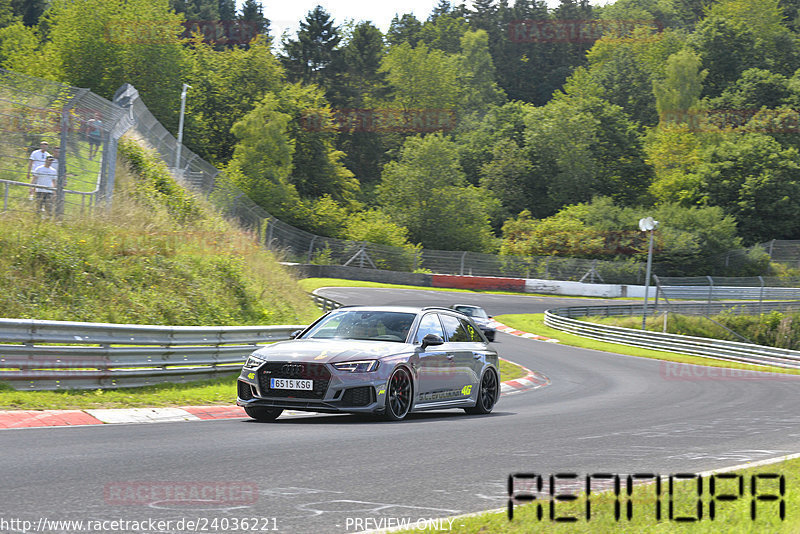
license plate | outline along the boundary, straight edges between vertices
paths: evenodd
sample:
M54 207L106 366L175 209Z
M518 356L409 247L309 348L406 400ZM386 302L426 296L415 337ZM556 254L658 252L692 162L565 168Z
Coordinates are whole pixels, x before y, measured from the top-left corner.
M310 391L313 390L313 380L295 379L290 379L270 378L270 388L273 389L302 390L306 390Z

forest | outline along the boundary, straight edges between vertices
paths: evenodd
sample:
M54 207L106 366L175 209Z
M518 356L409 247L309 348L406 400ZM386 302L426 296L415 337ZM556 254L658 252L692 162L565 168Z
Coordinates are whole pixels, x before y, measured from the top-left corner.
M657 251L667 275L763 275L769 263L759 244L775 239L800 239L800 0L621 0L602 6L567 0L552 8L537 0L474 0L468 5L441 0L424 20L398 12L385 33L369 20L338 20L319 5L303 18L296 33L276 36L257 1L247 0L238 11L234 0L0 0L0 67L89 89L109 99L123 82L134 84L153 113L172 133L177 131L181 84L189 84L184 144L224 171L224 176L273 216L315 234L396 246L518 255L549 255L593 259L642 259L648 242L636 223L646 215L658 220Z

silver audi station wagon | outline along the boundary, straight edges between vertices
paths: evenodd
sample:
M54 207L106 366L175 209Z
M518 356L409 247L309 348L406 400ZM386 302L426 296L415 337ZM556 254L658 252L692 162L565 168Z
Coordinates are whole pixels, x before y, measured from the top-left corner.
M389 420L402 420L411 412L462 407L468 414L488 414L499 399L500 388L498 356L474 322L464 314L442 307L417 307L359 306L339 308L324 315L288 341L275 343L256 350L248 358L238 379L238 405L243 406L249 416L259 421L274 421L285 409L329 413L363 413L380 415Z

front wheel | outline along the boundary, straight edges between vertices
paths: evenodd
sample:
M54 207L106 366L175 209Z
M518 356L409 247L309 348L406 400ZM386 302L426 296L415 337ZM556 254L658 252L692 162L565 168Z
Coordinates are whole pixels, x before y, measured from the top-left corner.
M478 397L476 406L464 409L467 414L487 414L491 412L497 401L499 395L498 380L496 373L489 368L483 375L478 393Z
M405 368L399 367L392 374L389 379L388 383L384 416L387 420L394 421L398 421L404 419L409 412L411 407L413 390L411 377L409 373Z
M273 422L282 414L283 409L278 408L256 407L244 407L246 414L250 417L260 422Z

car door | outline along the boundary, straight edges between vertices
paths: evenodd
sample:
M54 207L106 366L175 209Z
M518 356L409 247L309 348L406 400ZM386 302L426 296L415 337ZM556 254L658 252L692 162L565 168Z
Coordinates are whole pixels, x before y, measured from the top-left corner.
M480 335L475 331L475 327L468 320L449 314L442 314L441 318L447 338L444 347L446 351L446 357L450 364L450 372L448 389L458 391L459 395L454 395L454 399L463 399L471 396L478 383L480 375L480 352L475 351L483 345L474 343L475 335L480 340Z
M437 395L447 384L446 375L451 366L451 362L447 357L446 344L425 347L424 351L420 346L417 353L418 357L417 367L418 379L417 387L418 391L418 403L423 404L437 400ZM426 334L434 334L445 340L446 336L438 313L427 313L421 317L414 340L416 344L421 344Z

